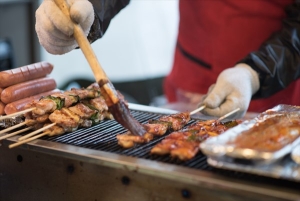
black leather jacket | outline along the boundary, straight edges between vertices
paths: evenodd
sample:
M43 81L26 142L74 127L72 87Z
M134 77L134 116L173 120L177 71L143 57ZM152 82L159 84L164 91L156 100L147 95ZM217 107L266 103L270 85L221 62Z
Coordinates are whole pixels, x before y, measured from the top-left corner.
M109 25L112 18L122 9L127 5L128 5L130 0L88 0L93 4L95 15L95 19L90 31L88 38L90 42L91 43L98 39L102 37L106 31Z
M268 97L286 87L295 80L300 77L300 0L295 0L294 3L286 8L287 17L283 21L283 26L281 30L275 33L267 40L262 44L259 50L251 53L239 62L246 63L259 73L260 83L260 89L253 97ZM90 42L92 42L103 36L112 18L123 8L128 5L130 0L90 0L94 7L95 13L95 21L90 32L89 37Z
M293 4L288 6L286 10L287 17L282 21L283 25L281 30L275 33L267 40L260 46L259 50L251 53L245 58L239 62L245 63L249 65L255 70L259 73L260 84L260 88L258 92L254 95L254 98L263 97L268 97L282 89L286 88L289 84L295 80L300 77L300 0L296 0Z

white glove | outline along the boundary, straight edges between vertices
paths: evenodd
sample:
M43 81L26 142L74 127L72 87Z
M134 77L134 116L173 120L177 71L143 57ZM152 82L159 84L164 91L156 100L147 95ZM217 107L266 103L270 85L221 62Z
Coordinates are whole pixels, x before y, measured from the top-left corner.
M63 54L68 52L72 50L78 46L73 35L73 22L67 18L56 5L53 0L44 0L37 10L36 13L36 24L35 28L39 39L40 44L51 54ZM90 28L93 23L94 19L94 12L92 4L87 0L66 0L70 7L70 16L72 20L76 23L80 25L86 35L88 35Z
M211 86L208 93L204 98L200 105L206 105L206 108L201 113L212 116L220 117L238 108L241 110L229 117L234 118L239 118L244 116L249 106L252 95L257 92L260 86L259 81L258 73L249 66L245 64L237 64L235 67L226 69L218 76L216 84Z

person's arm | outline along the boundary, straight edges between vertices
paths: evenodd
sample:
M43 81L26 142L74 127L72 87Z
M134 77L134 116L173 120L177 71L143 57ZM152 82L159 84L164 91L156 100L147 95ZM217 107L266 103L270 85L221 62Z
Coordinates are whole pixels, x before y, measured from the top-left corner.
M245 114L249 106L251 98L260 97L258 98L268 97L277 92L285 88L293 81L300 77L300 0L296 0L295 2L286 8L287 17L283 21L282 29L274 34L260 46L259 50L251 53L245 58L238 62L235 67L229 68L222 71L218 77L216 84L210 87L208 94L204 98L199 105L205 105L207 106L202 112L207 115L214 116L221 116L239 107L240 111L236 114L236 118L241 117Z
M281 30L275 33L266 41L262 44L258 51L250 53L247 57L239 62L247 64L250 66L259 74L260 86L259 90L254 94L253 98L262 97L268 97L277 92L287 87L293 81L300 77L300 0L296 0L293 4L287 7L286 11L287 17L283 21L283 25Z
M102 37L106 31L113 17L121 10L129 4L130 0L89 0L92 4L94 9L95 15L95 19L88 36L88 38L90 42L91 43L98 39Z

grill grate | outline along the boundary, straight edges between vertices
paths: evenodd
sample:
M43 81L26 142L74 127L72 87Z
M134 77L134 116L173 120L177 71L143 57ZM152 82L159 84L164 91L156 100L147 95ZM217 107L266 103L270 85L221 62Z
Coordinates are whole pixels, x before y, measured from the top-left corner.
M206 161L206 156L200 152L192 159L188 161L182 161L166 156L150 155L150 151L153 146L162 140L165 136L158 137L146 144L138 145L132 148L126 149L121 148L117 143L116 134L120 134L126 132L124 128L114 120L106 120L97 125L90 128L79 129L71 133L67 133L61 136L43 137L40 139L66 144L73 145L85 148L115 153L122 155L130 156L177 165L216 173L228 177L228 179L232 179L232 178L274 185L296 189L300 189L300 183L286 180L277 179L233 171L219 169L209 166ZM141 111L133 111L131 113L135 119L142 123L146 123L150 119L156 119L160 117L160 114ZM197 120L191 120L188 125L193 123Z

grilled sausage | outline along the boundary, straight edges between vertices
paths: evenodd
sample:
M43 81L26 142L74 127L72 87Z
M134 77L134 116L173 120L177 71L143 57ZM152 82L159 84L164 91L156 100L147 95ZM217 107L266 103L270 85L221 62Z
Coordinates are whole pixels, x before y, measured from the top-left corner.
M0 115L1 115L5 114L4 107L5 109L5 104L4 103L0 101Z
M13 85L6 88L2 91L1 96L1 101L6 104L25 98L45 92L52 90L56 88L56 83L54 79L50 78L40 78L38 79L32 80Z
M38 101L41 97L50 95L56 93L60 93L60 90L57 89L42 93L32 96L22 99L15 101L6 105L4 109L5 114L7 115L24 110L26 105L31 102L36 101Z
M44 77L52 72L54 66L47 62L39 62L37 63L36 63L21 67L10 70L8 70L0 72L0 87L4 88L12 85L31 80Z

